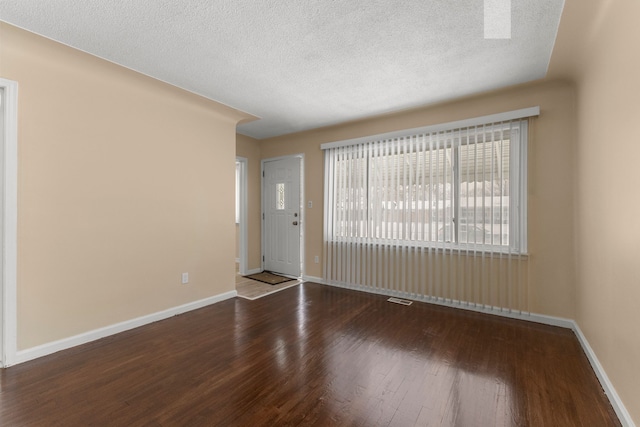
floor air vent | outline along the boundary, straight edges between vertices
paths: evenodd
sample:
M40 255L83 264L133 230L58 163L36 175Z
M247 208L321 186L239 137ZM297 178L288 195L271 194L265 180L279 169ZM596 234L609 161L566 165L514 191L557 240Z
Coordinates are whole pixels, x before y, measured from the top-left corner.
M408 306L412 304L412 301L398 298L392 297L386 301Z

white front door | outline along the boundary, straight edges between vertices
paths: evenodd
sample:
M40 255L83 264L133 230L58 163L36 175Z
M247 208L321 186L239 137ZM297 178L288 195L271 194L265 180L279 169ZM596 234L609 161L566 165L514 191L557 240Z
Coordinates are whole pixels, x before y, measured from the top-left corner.
M296 157L264 162L263 192L264 266L265 270L297 277L301 274L300 258L301 216L300 203L301 159Z

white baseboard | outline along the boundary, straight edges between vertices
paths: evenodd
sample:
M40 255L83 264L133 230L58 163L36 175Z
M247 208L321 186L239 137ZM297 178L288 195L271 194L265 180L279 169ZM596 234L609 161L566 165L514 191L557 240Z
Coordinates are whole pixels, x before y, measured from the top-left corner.
M474 306L460 301L439 299L403 292L342 284L326 283L322 278L311 276L303 276L303 281L313 282L336 287L389 296L394 296L412 300L506 317L566 328L574 331L593 369L623 426L630 427L636 427L631 417L586 338L574 320L532 313L521 313L496 309L488 307ZM135 328L180 314L207 306L237 296L236 290L225 293L144 316L84 333L78 335L17 352L13 365L21 363ZM259 273L260 269L252 270L248 274Z
M49 343L23 350L18 351L12 365L18 364L93 341L138 327L194 310L228 299L238 296L235 290L168 309L133 319L97 329Z
M573 329L594 371L615 411L623 426L628 427L636 427L629 413L620 398L599 361L596 355L578 325L573 321Z
M572 320L511 310L502 309L498 307L488 306L450 299L431 297L424 295L386 289L340 283L327 283L320 279L319 283L325 284L331 286L364 292L381 295L400 298L427 303L466 310L505 317L529 321L568 328L572 328Z
M577 338L621 423L626 427L635 427L634 422L616 391L586 338L575 321L571 319L556 317L533 313L525 313L503 310L492 307L485 307L454 300L448 300L403 292L354 285L331 283L327 283L321 278L306 277L305 280L326 285L388 296L393 296L433 304L468 310L538 323L570 329L576 334Z
M263 297L268 296L286 289L288 289L292 287L297 286L302 282L298 280L298 281L289 285L272 291L255 297L249 297L239 294L238 293L238 298L241 298L253 301L259 299Z
M259 268L255 269L252 269L247 271L246 275L256 274L262 272L263 270Z
M240 263L240 258L235 258L235 262L238 263Z

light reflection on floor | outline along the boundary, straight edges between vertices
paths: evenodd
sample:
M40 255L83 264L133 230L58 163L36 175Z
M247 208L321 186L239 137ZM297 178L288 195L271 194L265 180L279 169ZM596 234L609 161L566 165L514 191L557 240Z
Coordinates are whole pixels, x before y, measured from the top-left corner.
M387 302L380 297L372 303L372 295L354 292L345 297L343 293L321 292L315 284L301 284L298 288L287 291L286 295L297 300L294 313L282 313L277 306L255 309L249 317L263 319L258 325L243 325L239 335L247 336L247 327L252 328L249 336L258 340L262 333L269 334L269 350L264 356L270 360L257 375L256 382L274 384L274 393L294 390L298 396L313 395L325 414L356 413L357 425L427 425L435 419L443 426L497 425L502 426L519 425L523 418L523 391L514 386L517 376L512 361L507 361L503 355L512 349L515 353L527 351L528 339L521 339L518 348L511 349L511 342L529 327L525 322L515 323L499 333L493 334L494 318L487 316L471 322L463 319L468 315L458 310L436 308L437 318L417 304L408 307ZM289 402L275 408L280 413L297 404ZM241 306L236 320L242 322L241 310L254 310L251 306ZM341 417L333 414L332 422L338 425ZM250 356L239 351L248 365ZM553 330L548 337L558 338Z

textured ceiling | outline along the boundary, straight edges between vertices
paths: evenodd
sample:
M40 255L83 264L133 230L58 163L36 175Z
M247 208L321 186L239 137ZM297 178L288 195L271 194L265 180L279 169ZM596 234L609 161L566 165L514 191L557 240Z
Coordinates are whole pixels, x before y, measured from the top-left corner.
M259 139L443 101L538 79L545 76L554 44L564 0L511 0L511 39L484 39L484 0L303 0L0 0L0 19L7 22L262 118L238 127L239 132Z

